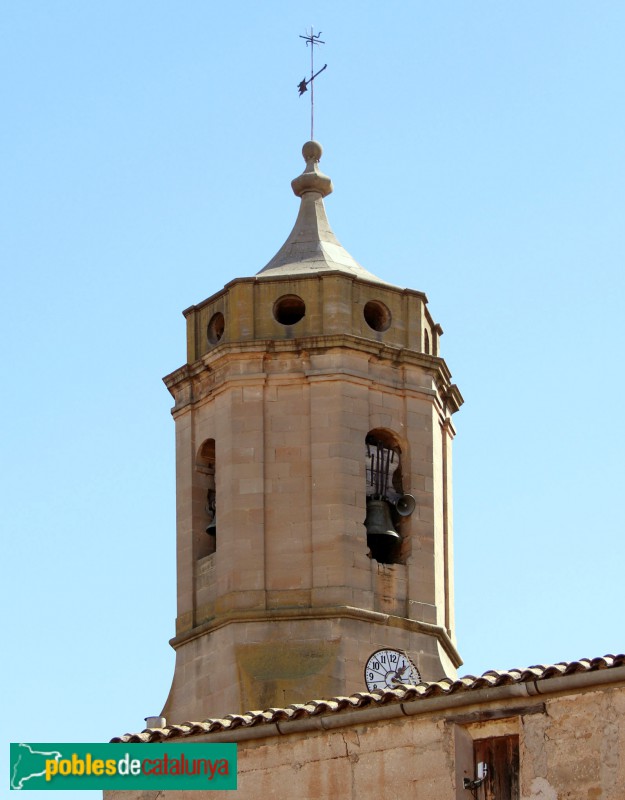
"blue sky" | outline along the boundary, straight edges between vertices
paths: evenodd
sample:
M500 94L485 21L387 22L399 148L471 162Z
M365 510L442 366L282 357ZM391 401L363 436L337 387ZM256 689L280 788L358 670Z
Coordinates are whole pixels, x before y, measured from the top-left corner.
M173 672L175 486L171 400L160 378L185 362L184 309L217 291L232 278L256 274L284 242L298 210L288 182L302 170L301 145L309 137L308 105L295 88L310 67L301 35L312 23L326 42L317 59L329 67L317 81L315 134L326 150L321 165L336 187L325 206L338 239L363 266L389 282L427 292L431 312L445 330L441 349L467 402L455 418L454 484L457 636L465 674L622 651L623 478L622 350L625 183L625 6L619 2L387 2L317 2L305 17L297 3L250 3L5 0L0 6L0 72L2 187L0 191L1 329L4 350L2 479L5 696L3 702L7 741L100 741L142 726L143 717L161 711Z

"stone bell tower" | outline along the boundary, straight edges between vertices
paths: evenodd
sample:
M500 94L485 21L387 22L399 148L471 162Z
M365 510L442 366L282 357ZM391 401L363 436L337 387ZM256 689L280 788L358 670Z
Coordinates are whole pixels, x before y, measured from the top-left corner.
M176 672L163 715L174 723L365 690L363 670L370 653L381 647L398 648L409 655L425 681L453 675L461 662L454 645L451 484L452 415L463 401L439 352L440 327L430 318L424 293L389 285L361 267L338 242L328 223L322 199L333 191L330 179L319 171L320 144L304 144L305 171L291 183L302 204L293 230L275 257L254 277L235 278L220 291L184 312L187 322L187 363L164 379L175 401L177 485L177 573Z

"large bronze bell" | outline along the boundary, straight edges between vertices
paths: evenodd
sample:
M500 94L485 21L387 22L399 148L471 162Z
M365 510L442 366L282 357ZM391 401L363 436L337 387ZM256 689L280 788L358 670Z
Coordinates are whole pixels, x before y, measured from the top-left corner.
M365 527L367 532L367 536L379 536L390 537L396 540L400 540L401 538L394 527L392 520L390 507L387 501L379 499L367 499L367 510L365 522Z
M391 515L391 508L387 500L368 498L365 525L367 533L367 544L370 550L370 557L380 563L388 564L397 563L400 548L401 538L394 527Z

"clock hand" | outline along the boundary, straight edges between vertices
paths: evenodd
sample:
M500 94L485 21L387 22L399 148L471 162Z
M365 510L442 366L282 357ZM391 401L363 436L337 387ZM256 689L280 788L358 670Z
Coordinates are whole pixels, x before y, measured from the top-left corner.
M394 677L392 679L393 682L396 682L401 683L404 674L408 668L408 664L406 663L405 662L404 666L397 670Z

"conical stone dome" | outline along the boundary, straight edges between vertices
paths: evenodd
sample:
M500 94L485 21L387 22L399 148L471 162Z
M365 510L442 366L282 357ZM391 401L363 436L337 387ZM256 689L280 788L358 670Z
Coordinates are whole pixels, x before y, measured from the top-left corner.
M259 277L275 277L298 276L320 272L339 271L364 280L388 284L361 266L342 246L331 229L322 199L333 191L332 180L319 171L318 164L323 151L319 142L308 141L301 150L306 163L305 171L291 182L294 193L301 198L300 210L294 226L285 243L264 268L257 273Z

